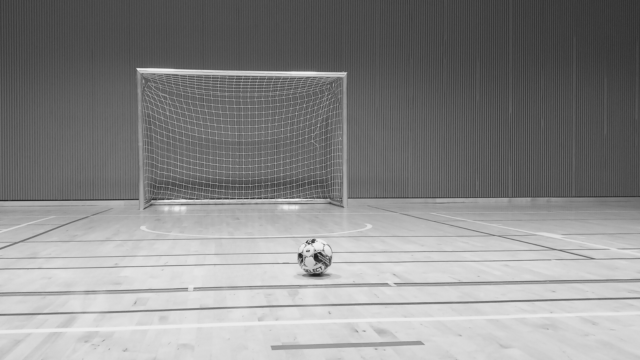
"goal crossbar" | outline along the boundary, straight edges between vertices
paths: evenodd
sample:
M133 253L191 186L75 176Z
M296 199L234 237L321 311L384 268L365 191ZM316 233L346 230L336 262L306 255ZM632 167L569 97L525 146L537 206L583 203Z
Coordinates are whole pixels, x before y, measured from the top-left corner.
M275 77L346 77L347 73L345 72L288 72L280 71L282 72L272 71L235 71L213 70L202 70L180 69L142 68L138 68L137 71L141 74L164 74L187 75L210 75L233 76L252 76Z

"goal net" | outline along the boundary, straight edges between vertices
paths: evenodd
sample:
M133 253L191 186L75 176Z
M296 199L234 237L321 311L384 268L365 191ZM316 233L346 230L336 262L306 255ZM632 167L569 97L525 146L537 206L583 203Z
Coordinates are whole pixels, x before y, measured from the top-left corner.
M140 210L154 203L328 202L346 207L346 73L246 72L208 71L155 69L138 69L139 148L140 154Z

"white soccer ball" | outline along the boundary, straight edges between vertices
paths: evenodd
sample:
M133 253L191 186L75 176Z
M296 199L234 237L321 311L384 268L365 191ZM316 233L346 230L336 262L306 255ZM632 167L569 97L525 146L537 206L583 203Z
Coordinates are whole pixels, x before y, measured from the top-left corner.
M327 243L319 239L309 239L299 247L298 254L298 262L301 268L307 273L317 275L324 273L332 263L332 249Z

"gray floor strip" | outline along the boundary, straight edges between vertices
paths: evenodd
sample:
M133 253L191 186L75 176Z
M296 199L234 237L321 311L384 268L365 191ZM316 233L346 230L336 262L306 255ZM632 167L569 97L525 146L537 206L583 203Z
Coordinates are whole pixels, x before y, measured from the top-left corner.
M378 342L356 343L342 343L320 344L306 344L284 345L275 345L271 346L271 350L297 350L320 349L343 348L379 347L404 346L409 346L426 345L421 341L396 341L392 342Z

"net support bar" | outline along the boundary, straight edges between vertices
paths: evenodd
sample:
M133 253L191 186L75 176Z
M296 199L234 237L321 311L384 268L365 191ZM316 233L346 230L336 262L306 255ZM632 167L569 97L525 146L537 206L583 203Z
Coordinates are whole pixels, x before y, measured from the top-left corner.
M143 116L143 97L142 91L143 83L142 74L138 71L136 75L137 81L138 112L138 139L139 161L139 209L144 211L145 205L145 195L144 172L144 147Z
M342 117L343 115L342 124L343 128L342 133L343 146L342 151L343 158L342 159L342 163L343 167L342 172L343 179L342 180L342 188L343 192L342 197L342 202L341 206L347 208L348 196L348 170L347 166L348 162L347 149L347 77L345 73L343 78L342 109Z

